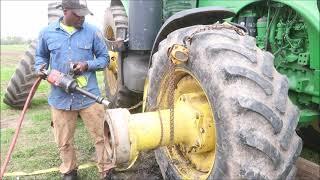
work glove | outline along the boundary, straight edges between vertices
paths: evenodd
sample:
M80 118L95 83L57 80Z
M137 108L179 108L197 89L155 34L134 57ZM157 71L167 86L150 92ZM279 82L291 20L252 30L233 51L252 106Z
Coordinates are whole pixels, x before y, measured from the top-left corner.
M85 62L75 62L77 63L73 63L73 71L75 75L78 75L83 73L88 70L88 64Z
M37 71L36 72L37 77L39 77L43 79L46 79L47 76L44 71L45 71L46 64L42 64L39 70Z
M42 79L46 79L47 75L43 72L41 71L37 71L37 77L40 77Z

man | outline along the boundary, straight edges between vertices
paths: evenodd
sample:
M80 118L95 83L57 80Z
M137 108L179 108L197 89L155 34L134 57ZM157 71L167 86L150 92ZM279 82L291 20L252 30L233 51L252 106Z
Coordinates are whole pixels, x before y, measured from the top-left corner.
M85 22L85 15L92 14L87 7L85 0L62 0L62 6L64 16L57 21L51 24L40 32L38 45L36 51L36 57L35 68L41 77L40 69L49 67L64 73L74 73L81 81L82 86L92 93L100 95L95 71L104 69L108 63L108 56L106 46L101 31ZM52 120L55 140L58 146L60 156L62 163L59 169L63 175L63 179L76 179L77 175L77 167L75 150L73 143L77 117L80 115L83 120L86 127L89 131L95 143L97 158L97 165L102 178L106 179L110 178L110 170L114 167L108 160L107 154L104 148L103 130L104 110L103 106L86 97L76 92L68 94L58 87L52 86L50 96L49 94L48 102L51 107Z

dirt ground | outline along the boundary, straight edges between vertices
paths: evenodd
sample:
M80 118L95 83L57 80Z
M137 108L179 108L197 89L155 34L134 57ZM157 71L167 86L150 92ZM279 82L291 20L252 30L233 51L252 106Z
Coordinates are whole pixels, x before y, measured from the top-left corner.
M20 60L23 54L24 53L17 51L19 52L15 51L11 51L7 50L9 51L1 51L1 67L12 66L16 65Z
M155 159L153 150L148 152L144 152L140 154L138 159L134 166L132 167L128 170L121 172L115 172L113 178L116 179L123 179L138 180L142 179L153 180L163 179L161 174L160 169Z
M1 117L1 129L8 128L14 128L16 125L16 121L18 117L18 115L16 114L7 114L7 117Z

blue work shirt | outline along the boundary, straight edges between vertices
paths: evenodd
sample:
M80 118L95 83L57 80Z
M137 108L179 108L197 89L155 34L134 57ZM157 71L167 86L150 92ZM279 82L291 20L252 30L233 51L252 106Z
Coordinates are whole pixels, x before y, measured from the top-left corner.
M61 17L59 20L51 24L40 32L38 43L36 50L35 68L38 72L42 64L46 64L46 68L54 69L64 73L69 73L70 69L70 63L84 61L88 63L88 69L85 73L81 74L86 77L88 83L85 89L96 95L100 95L98 84L95 71L104 69L109 62L108 54L105 42L102 33L95 27L84 22L81 28L72 33L71 35L60 27L60 22L62 19ZM57 109L70 110L77 110L85 108L94 103L95 101L76 92L68 94L60 88L52 85L51 87L51 91L48 98L48 103Z

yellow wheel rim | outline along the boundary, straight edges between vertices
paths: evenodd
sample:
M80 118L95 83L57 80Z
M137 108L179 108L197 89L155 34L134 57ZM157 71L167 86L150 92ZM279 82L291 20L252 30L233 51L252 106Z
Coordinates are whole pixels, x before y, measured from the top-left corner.
M106 68L105 73L106 82L105 82L109 88L110 93L112 96L115 95L117 88L117 74L114 74L114 72L108 69L107 70Z
M167 156L173 163L176 169L179 173L183 179L207 179L213 169L215 157L216 149L216 133L215 122L213 114L213 108L209 102L208 97L204 90L195 76L189 71L183 68L176 68L175 73L175 77L176 87L174 95L175 103L183 94L192 93L197 93L202 95L206 98L205 103L209 108L199 109L204 115L203 121L203 125L207 125L214 130L209 131L205 131L204 134L207 133L204 139L205 143L212 143L213 149L206 152L192 153L184 151L186 149L184 144L180 144L173 146L165 148L165 152ZM168 93L166 89L162 89L166 86L162 85L159 93L158 102L160 101L161 96L165 93L163 101L160 105L160 109L164 109L168 108L167 95Z
M104 36L109 40L115 40L115 34L112 27L108 25L105 29L105 31Z
M110 62L109 68L106 68L105 71L105 82L106 84L109 88L109 92L111 96L114 96L116 94L117 88L117 52L109 51L109 64ZM112 26L108 25L107 25L104 32L104 37L108 39L109 40L115 40L115 34L113 29Z

